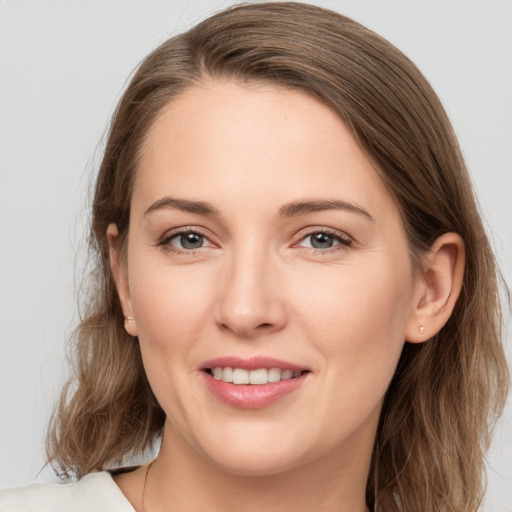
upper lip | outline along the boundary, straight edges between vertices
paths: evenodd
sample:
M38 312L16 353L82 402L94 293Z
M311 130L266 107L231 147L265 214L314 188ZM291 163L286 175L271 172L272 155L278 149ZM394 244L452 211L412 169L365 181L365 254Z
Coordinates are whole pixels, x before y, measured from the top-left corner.
M260 356L245 358L234 356L226 356L212 359L204 362L201 368L203 370L219 367L224 367L239 368L249 370L254 370L264 368L278 368L282 370L302 371L307 370L304 366L291 362L270 357Z

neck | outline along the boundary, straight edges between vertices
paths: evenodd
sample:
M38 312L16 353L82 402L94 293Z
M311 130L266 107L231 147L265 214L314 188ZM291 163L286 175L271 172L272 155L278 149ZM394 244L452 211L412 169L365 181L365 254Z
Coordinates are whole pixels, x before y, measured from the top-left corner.
M171 425L167 424L160 452L153 464L146 485L145 510L149 512L159 512L165 510L195 511L203 509L212 512L233 512L241 510L252 512L267 510L279 512L315 510L321 512L363 512L367 510L365 503L365 490L369 467L371 451L362 452L361 447L351 445L350 449L333 449L327 454L301 466L275 474L257 475L240 475L219 467L192 448Z

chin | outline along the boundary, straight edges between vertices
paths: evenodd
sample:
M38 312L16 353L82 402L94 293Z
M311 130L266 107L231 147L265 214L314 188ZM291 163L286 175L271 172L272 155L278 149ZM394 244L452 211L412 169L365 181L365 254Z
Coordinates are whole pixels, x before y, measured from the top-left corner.
M266 456L260 453L259 456L249 457L244 454L238 454L238 456L232 458L224 457L211 460L218 468L228 473L241 476L258 477L272 476L286 472L302 465L298 460L285 457L278 457L271 455Z
M199 457L221 470L233 474L247 476L260 476L271 475L285 471L293 466L294 452L293 447L287 445L275 435L265 435L265 428L256 433L253 429L244 429L240 424L236 429L231 428L219 430L215 429L214 425L210 424L210 428L206 431L202 428L192 436L188 435L184 440Z
M302 453L299 447L304 446L306 442L286 443L286 439L278 439L268 436L263 436L257 439L246 436L238 437L230 436L222 439L231 439L231 442L205 444L199 447L200 454L211 461L215 466L224 471L241 476L269 476L283 473L308 463L310 458L307 453Z

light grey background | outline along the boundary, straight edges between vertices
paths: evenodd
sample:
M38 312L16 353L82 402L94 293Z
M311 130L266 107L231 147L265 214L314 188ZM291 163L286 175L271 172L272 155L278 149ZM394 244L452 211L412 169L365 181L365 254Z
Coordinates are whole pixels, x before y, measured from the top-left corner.
M217 0L173 1L153 0L0 0L0 486L19 486L33 481L43 464L43 436L49 414L65 375L65 341L76 322L75 284L84 254L82 243L86 215L87 188L102 152L98 143L131 69L151 50L170 35L187 28L212 12L234 2ZM506 279L511 284L512 280L512 1L501 0L326 0L311 2L345 13L385 36L405 52L427 76L442 99L458 133ZM489 457L489 487L485 510L492 512L512 512L512 413L510 405ZM47 469L37 477L40 481L52 478Z

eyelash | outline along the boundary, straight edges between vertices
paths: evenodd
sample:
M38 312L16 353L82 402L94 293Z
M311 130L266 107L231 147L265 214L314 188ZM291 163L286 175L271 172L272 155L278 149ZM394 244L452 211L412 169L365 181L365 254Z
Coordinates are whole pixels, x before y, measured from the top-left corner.
M300 247L299 243L316 234L325 234L333 237L339 243L330 248L321 249L312 247L301 247L306 253L329 254L352 246L352 240L345 235L344 237L340 232L326 228L319 227L310 229L309 231L300 233L300 237L298 241L293 244L293 247ZM180 249L171 245L172 240L180 236L188 234L194 234L204 238L210 242L213 246L217 245L211 241L206 233L195 227L188 228L184 227L168 233L158 242L157 246L161 246L164 250L178 254L193 256L204 247L193 249Z
M338 231L323 227L310 228L307 232L302 232L298 242L293 244L295 246L308 238L316 234L323 234L331 236L339 244L329 248L322 249L311 247L302 247L307 253L324 254L330 254L340 250L346 249L352 245L352 240L346 235L342 234Z
M172 246L170 242L174 239L180 236L188 234L194 234L204 238L214 245L210 240L206 233L197 228L192 228L183 227L171 232L172 233L166 233L163 238L159 241L157 245L162 247L166 251L168 251L177 254L181 254L191 256L193 256L200 250L204 248L202 247L195 249L184 249L182 250L176 247Z

